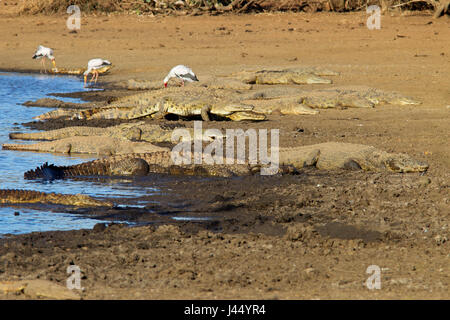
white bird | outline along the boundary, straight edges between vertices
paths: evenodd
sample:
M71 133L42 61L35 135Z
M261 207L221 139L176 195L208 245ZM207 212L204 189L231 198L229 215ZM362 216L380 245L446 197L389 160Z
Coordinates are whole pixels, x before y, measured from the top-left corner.
M194 73L189 67L182 65L178 65L174 67L173 67L168 74L164 79L164 86L167 87L167 84L170 78L177 78L181 79L182 83L181 86L184 86L184 82L186 81L191 82L195 81L199 81L195 74Z
M56 69L55 57L53 55L53 50L50 48L45 47L41 45L39 45L37 49L32 58L35 59L41 59L41 68L40 72L42 73L42 67L46 73L47 72L45 64L46 59L47 59L51 60L54 67Z
M88 63L88 68L84 73L84 84L86 87L87 77L92 71L92 77L90 81L91 82L95 79L95 84L97 81L99 73L97 70L102 68L106 66L112 65L110 61L98 58L94 58L96 59L91 59Z

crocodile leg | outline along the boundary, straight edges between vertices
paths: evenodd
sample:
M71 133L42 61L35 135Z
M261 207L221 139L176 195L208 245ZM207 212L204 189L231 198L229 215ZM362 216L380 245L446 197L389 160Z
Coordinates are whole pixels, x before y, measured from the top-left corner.
M210 111L212 107L210 105L206 105L202 107L201 112L201 116L204 122L205 121L210 121L209 114Z
M158 112L157 112L151 117L154 119L164 119L164 118L167 114L168 104L167 104L165 99L163 99L157 104L159 104L159 108Z

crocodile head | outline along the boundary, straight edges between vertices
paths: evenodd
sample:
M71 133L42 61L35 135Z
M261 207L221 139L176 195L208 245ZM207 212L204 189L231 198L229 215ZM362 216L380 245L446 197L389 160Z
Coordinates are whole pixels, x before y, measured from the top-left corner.
M407 105L417 105L421 104L421 102L417 100L415 100L409 97L403 96L398 96L400 97L395 97L387 100L390 104Z
M303 83L310 84L331 84L333 80L323 78L314 74L309 73L305 73L303 74L296 74L292 76L292 82L298 84L305 84Z
M427 163L414 159L409 156L405 154L394 154L396 155L389 156L384 162L385 167L391 171L396 172L402 173L411 172L422 172L426 171L429 167Z
M242 121L246 120L255 121L261 121L266 119L266 116L263 114L257 113L250 111L243 111L239 112L236 112L226 117L234 121Z
M210 111L213 114L221 116L226 116L236 112L244 112L253 110L254 107L250 105L240 104L229 104L225 105L213 105Z

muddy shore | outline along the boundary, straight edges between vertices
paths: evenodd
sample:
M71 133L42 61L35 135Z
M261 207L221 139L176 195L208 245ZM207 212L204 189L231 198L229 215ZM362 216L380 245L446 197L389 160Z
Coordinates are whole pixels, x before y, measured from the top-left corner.
M371 173L357 171L304 169L292 176L219 178L177 177L154 175L134 179L137 186L158 186L163 192L139 197L130 202L112 199L120 208L73 211L106 221L91 230L34 233L0 238L0 281L44 279L64 287L67 277L66 267L73 264L81 268L83 291L75 292L83 299L444 299L450 298L449 238L450 216L450 39L450 19L433 20L428 15L383 14L381 30L367 30L365 13L331 14L288 13L226 16L146 17L120 15L83 17L81 30L71 34L65 25L66 16L11 16L0 11L2 34L0 41L0 70L39 72L39 63L30 59L38 44L54 47L58 65L68 68L84 67L90 58L100 57L113 61L114 67L109 74L100 77L99 87L111 88L103 92L73 93L87 101L102 101L136 92L113 88L117 83L133 79L162 80L172 66L181 63L191 66L199 77L229 73L253 66L323 66L341 73L332 79L335 85L363 85L400 92L423 102L418 106L381 106L371 109L322 110L318 115L291 116L271 115L263 122L212 121L204 124L204 128L280 128L280 146L297 146L332 141L368 144L389 152L406 153L430 164L426 174ZM365 285L369 265L381 267L381 290L369 290ZM28 123L27 128L44 129L87 124L80 121L62 121L49 124ZM168 125L193 127L192 120L157 120ZM22 293L6 293L0 290L0 299L30 298ZM117 122L98 121L95 125L108 126ZM195 217L192 221L176 220L172 217ZM114 219L132 224L109 224ZM138 202L146 204L141 209L133 205Z

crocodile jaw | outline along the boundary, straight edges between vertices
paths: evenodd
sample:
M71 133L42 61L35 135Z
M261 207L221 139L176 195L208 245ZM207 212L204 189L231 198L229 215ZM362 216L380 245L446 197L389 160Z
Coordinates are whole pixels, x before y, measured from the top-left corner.
M246 120L255 121L261 121L266 119L265 115L253 112L236 112L226 117L234 121L242 121Z
M404 173L411 172L422 172L426 171L429 167L427 163L417 160L413 159L406 155L402 154L398 154L393 157L389 157L384 163L387 169L394 172Z

